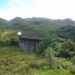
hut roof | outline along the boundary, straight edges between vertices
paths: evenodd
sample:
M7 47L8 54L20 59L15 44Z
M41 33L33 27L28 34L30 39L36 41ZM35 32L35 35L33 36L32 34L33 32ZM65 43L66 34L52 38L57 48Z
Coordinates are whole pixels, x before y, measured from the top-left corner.
M36 40L41 40L41 37L38 36L37 33L27 32L21 32L21 38L29 39Z

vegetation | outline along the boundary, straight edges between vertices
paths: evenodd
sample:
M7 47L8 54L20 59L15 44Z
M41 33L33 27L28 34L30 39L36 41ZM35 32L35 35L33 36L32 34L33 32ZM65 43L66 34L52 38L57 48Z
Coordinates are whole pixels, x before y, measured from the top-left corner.
M54 75L52 74L59 75L75 75L75 39L74 41L75 35L75 23L74 21L70 19L60 20L55 20L44 18L34 18L36 17L23 19L22 18L16 17L16 18L9 21L2 19L0 19L0 75ZM18 38L17 33L18 31L33 32L35 34L37 33L42 39L42 40L39 44L38 49L33 51L34 52L27 54L29 53L23 53L25 52L21 51L18 45Z
M55 34L56 32L56 36L57 35L63 38L68 39L73 39L74 41L75 37L75 26L68 25L68 26L61 27L60 29L56 30Z
M22 52L18 47L14 47L10 46L8 47L6 47L0 48L0 75L17 75L15 74L20 75L38 75L36 74L43 75L54 75L52 74L60 75L64 75L62 74L66 75L70 75L72 74L68 71L70 70L65 70L57 69L53 70L55 69L49 69L51 68L47 65L49 64L47 63L45 58L41 58L39 55L39 57L32 53L33 54L29 54ZM67 62L67 60L63 60L66 62ZM64 62L62 61L61 61L62 63Z

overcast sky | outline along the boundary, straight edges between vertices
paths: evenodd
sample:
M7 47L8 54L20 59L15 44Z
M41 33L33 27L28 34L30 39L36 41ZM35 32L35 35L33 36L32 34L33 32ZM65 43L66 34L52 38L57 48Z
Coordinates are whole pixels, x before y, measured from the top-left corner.
M9 20L15 17L20 17L24 18L31 17L43 17L55 19L59 19L70 18L74 20L75 20L75 0L0 0L0 18L4 18Z

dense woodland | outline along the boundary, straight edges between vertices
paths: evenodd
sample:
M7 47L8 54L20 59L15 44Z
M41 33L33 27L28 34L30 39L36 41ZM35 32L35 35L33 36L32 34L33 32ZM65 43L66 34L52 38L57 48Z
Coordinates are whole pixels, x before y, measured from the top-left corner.
M75 75L75 21L72 21L74 20L68 18L66 19L61 20L61 19L56 20L45 18L35 18L37 17L29 18L25 18L25 19L18 17L15 18L9 21L4 19L0 18L0 67L0 75L32 75L54 75L52 74L60 75ZM26 32L31 32L37 34L38 34L39 38L40 36L42 40L39 45L38 50L34 50L31 54L25 53L24 52L20 50L18 43L19 39L18 38L17 32L19 31ZM19 65L18 67L17 69L17 65ZM15 69L15 70L12 69L16 68ZM57 73L58 71L58 74Z

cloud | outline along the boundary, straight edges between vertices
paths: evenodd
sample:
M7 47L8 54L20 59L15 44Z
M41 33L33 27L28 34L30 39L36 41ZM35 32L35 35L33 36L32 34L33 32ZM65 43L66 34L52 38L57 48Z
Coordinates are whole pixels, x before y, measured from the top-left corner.
M75 13L74 9L75 5L74 2L75 4L75 0L9 0L8 5L8 9L4 10L0 10L0 17L4 18L9 19L13 18L17 16L25 18L26 17L44 17L56 19L59 18L63 18L61 19L66 18L70 18L75 19L74 15Z
M32 5L31 7L32 3L31 4L27 1L29 0L25 1L27 0L9 0L8 5L8 9L2 10L0 10L0 17L3 18L7 19L11 19L17 16L24 17L28 17L29 15L29 17L33 14L30 14L30 12L33 13L31 12L32 10ZM30 5L29 6L29 4L30 4Z
M11 8L15 9L18 8L16 9L20 8L18 9L22 8L25 8L30 7L35 4L34 3L35 0L9 0L8 4L9 8L13 9Z

